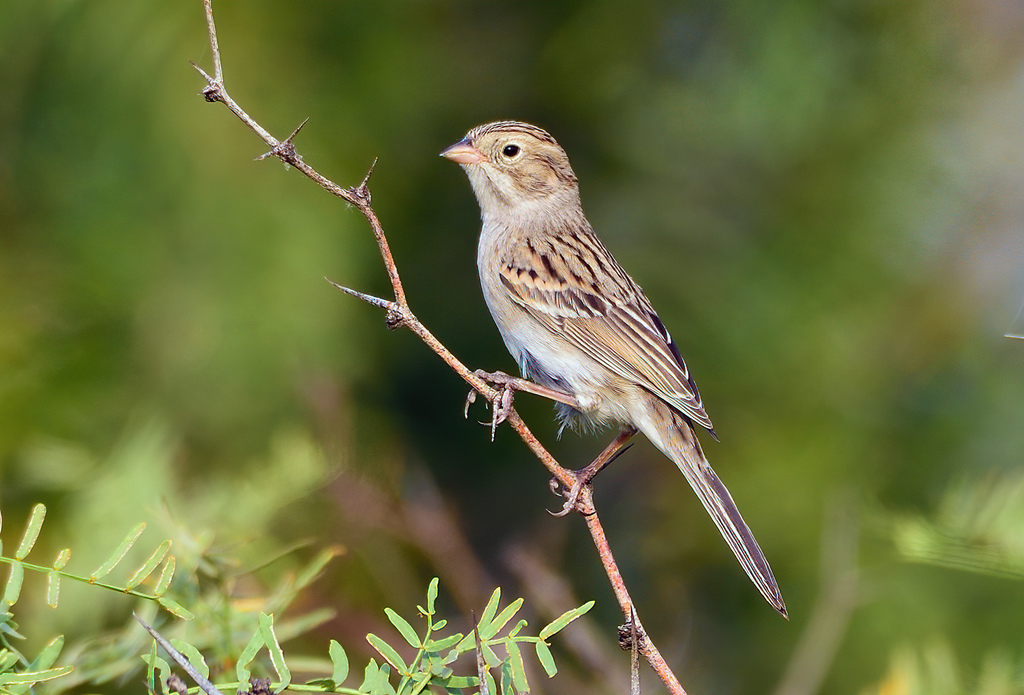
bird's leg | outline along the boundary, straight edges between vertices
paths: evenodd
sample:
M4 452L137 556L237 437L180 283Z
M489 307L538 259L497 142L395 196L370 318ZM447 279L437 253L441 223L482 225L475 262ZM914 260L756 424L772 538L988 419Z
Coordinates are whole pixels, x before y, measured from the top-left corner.
M574 397L561 391L550 388L525 379L509 375L503 372L488 372L481 370L477 370L474 375L495 386L516 391L521 391L544 397L556 402L564 404L577 409L581 409L579 404Z
M575 398L562 392L535 383L528 380L512 376L502 372L486 372L482 370L476 370L475 375L497 388L498 395L492 402L492 419L490 423L483 423L491 426L492 442L497 425L506 420L511 411L514 391L522 391L538 395L574 408L581 409ZM468 396L465 407L465 414L468 418L469 405L474 402L476 397L476 390L471 390Z
M636 428L627 425L622 428L617 436L590 464L583 468L572 472L575 480L570 488L559 490L559 479L553 478L551 482L552 490L558 494L562 494L566 500L561 511L551 513L555 516L564 516L575 509L583 513L587 511L579 508L579 500L581 491L588 485L599 472L624 451L623 447L637 432Z

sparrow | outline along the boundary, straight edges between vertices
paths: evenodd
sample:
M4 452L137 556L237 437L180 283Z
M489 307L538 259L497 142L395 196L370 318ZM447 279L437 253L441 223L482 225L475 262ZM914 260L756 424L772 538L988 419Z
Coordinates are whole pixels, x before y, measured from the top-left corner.
M482 223L476 260L484 299L505 344L525 377L539 387L525 389L554 398L563 424L617 425L623 428L622 442L638 429L681 470L746 573L770 605L787 618L787 611L771 568L728 491L709 464L696 437L695 425L715 434L696 385L675 342L639 285L626 273L595 234L583 211L577 178L562 147L543 129L517 121L499 121L478 126L440 154L463 167L480 206Z

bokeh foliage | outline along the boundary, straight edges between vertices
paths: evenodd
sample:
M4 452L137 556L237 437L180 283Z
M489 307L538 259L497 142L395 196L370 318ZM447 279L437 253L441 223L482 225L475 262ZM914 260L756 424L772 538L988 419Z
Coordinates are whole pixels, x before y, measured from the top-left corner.
M1021 6L1008 0L887 2L445 1L282 3L220 1L217 9L229 89L245 108L281 137L309 115L298 146L308 160L339 183L357 183L375 156L374 197L418 316L470 366L513 369L480 299L474 274L477 208L461 172L435 155L474 124L514 117L547 127L570 152L591 222L659 308L695 374L722 442L706 446L777 571L793 620L787 625L760 603L675 469L643 443L598 479L598 501L649 630L693 692L762 693L780 679L818 595L822 521L836 498L854 498L861 515L861 595L825 681L826 692L856 692L898 681L918 653L980 672L994 652L1021 663L1021 581L904 561L897 522L920 516L926 529L943 529L956 498L1015 484L1024 455L1024 343L1001 336L1024 328L1015 316L1024 288ZM467 614L499 580L518 581L507 548L528 546L565 577L578 597L599 599L593 619L606 636L619 617L578 521L548 519L545 476L508 431L490 446L485 430L460 419L464 387L409 335L387 333L377 312L331 290L322 276L374 293L388 291L371 237L358 216L276 162L253 163L261 144L222 109L195 96L203 84L187 63L210 60L199 2L11 1L0 4L0 505L15 518L42 500L67 544L101 553L137 522L170 515L191 531L243 546L255 565L302 540L349 550L313 601L339 609L330 635L362 635L379 620L381 605L413 602L432 574L463 579L451 599ZM68 614L42 609L34 623L73 635L93 634L126 608L104 597ZM570 435L555 444L549 407L522 397L522 412L567 464L582 465L602 442ZM589 681L584 667L560 674L563 691ZM424 531L423 518L449 520L448 533Z

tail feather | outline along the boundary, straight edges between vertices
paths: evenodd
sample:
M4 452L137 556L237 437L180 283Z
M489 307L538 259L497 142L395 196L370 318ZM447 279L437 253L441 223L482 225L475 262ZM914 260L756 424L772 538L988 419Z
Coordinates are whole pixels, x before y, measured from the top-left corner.
M713 470L705 457L689 420L675 412L666 404L658 402L650 410L648 422L637 423L638 428L677 465L688 481L748 576L766 600L784 617L789 618L785 604L771 569L751 531L743 519L728 490Z

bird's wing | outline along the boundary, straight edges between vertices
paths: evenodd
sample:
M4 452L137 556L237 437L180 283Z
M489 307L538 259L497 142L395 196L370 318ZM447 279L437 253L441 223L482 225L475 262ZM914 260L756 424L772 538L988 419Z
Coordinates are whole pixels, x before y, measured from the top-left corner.
M623 378L644 387L713 433L712 424L704 409L698 390L672 338L641 289L625 272L593 233L573 236L555 235L525 242L501 260L500 278L511 298L555 334L563 337L590 357Z

